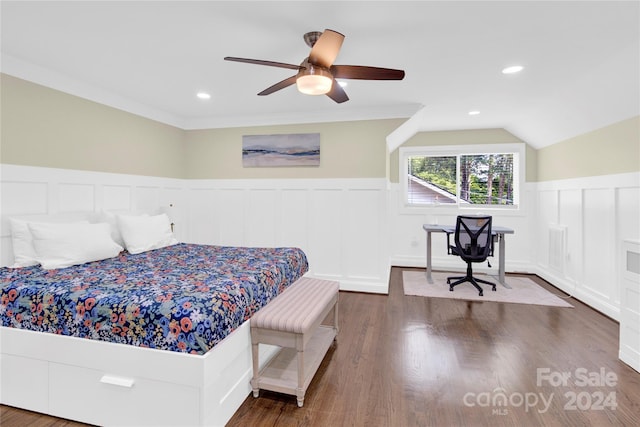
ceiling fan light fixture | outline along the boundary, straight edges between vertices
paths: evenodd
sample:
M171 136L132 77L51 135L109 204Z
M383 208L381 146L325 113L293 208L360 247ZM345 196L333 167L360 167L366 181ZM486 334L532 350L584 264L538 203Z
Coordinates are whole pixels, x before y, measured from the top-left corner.
M350 100L343 88L346 84L340 80L345 79L374 80L402 80L405 76L404 70L366 66L352 65L335 65L334 62L341 48L345 35L327 28L324 32L311 32L304 35L304 40L311 49L308 56L298 65L272 61L234 57L224 57L224 60L297 70L295 74L270 86L256 95L261 96L268 95L291 86L295 83L300 93L312 95L326 95L332 100L339 104Z
M333 76L329 71L320 67L309 65L308 67L300 70L296 80L296 84L299 91L304 94L313 95L322 95L327 93L331 90L333 82Z

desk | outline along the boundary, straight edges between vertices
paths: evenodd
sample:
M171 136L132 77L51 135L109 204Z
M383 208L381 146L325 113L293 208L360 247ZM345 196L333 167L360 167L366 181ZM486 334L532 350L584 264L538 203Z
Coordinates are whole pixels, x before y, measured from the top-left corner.
M514 230L509 228L497 226L492 226L492 234L498 237L499 245L499 272L498 281L504 286L508 288L508 286L505 281L505 234L514 234ZM433 283L433 280L431 276L432 269L431 254L431 233L436 232L455 232L455 226L447 225L424 224L423 227L427 234L426 251L426 259L427 263L426 268L426 276L428 283Z

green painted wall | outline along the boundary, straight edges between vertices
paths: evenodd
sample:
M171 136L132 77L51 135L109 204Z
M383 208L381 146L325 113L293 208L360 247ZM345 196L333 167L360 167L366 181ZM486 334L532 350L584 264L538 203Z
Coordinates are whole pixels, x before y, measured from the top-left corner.
M0 163L153 176L194 179L319 178L388 178L393 182L398 182L398 149L387 155L386 137L406 120L398 119L199 130L187 131L0 73L0 96ZM538 150L526 147L526 181L532 182L605 175L640 171L640 115ZM319 132L321 136L321 165L317 167L267 168L244 168L241 164L242 135ZM493 144L523 142L503 129L420 132L402 146Z
M294 125L217 129L188 131L187 136L186 177L192 179L285 178L384 178L386 174L386 136L401 124L403 120L385 120L342 122ZM242 135L251 135L292 134L290 133L320 133L321 146L320 167L312 167L244 168L242 164Z
M545 181L594 176L609 175L640 171L640 115L558 143L538 150L538 181Z
M0 100L1 128L0 162L10 164L152 176L184 178L185 136L183 130L94 102L51 89L4 74L0 74L1 83Z

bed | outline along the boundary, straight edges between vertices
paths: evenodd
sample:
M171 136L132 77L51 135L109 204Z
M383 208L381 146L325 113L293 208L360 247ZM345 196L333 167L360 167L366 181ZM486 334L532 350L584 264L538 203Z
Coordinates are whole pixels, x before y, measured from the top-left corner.
M135 254L124 251L115 257L59 269L44 269L39 266L0 269L0 320L1 403L98 425L224 425L250 392L251 360L248 318L308 271L307 257L299 248L240 248L179 243ZM263 362L274 352L266 351Z

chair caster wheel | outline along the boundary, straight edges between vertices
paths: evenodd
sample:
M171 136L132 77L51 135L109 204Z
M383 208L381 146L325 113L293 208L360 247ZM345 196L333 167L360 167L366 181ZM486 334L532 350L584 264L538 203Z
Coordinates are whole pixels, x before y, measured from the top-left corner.
M496 286L493 286L492 289L492 291L496 291Z
M449 284L451 284L451 280L449 279L447 279L447 284L451 285Z
M481 290L479 293L479 296L483 296L483 292Z
M449 290L452 291L453 291L453 286L450 286Z

